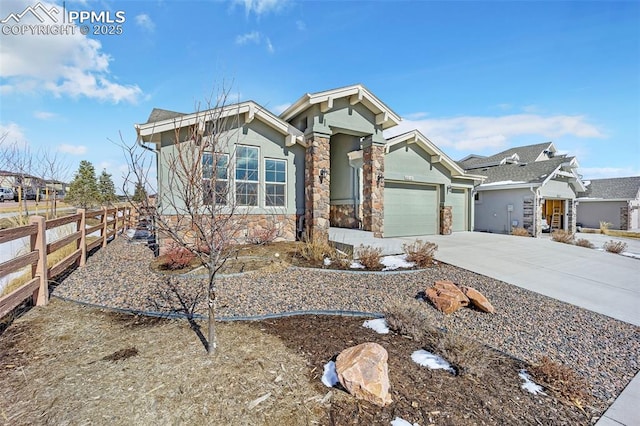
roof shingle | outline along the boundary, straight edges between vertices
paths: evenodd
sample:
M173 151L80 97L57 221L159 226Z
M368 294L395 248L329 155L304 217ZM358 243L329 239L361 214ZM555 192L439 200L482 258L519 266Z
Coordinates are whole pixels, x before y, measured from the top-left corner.
M633 177L612 178L602 179L597 179L591 180L586 192L580 193L579 197L589 198L612 199L633 199L637 198L640 190L640 176Z

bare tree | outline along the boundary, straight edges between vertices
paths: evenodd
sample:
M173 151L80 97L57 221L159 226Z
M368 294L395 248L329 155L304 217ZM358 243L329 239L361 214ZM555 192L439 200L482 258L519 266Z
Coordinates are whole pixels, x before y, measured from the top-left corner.
M214 353L217 346L215 325L217 273L228 259L236 255L236 245L244 239L248 207L256 204L258 189L257 184L242 183L244 170L241 166L236 171L236 156L245 154L238 154L237 142L242 123L236 106L228 105L229 91L222 90L220 94L207 102L205 109L197 108L197 113L191 115L188 123L179 117L174 120L172 145L163 147L158 154L158 204L156 209L151 209L147 200L135 205L143 213L152 212L156 231L161 243L169 241L194 253L208 272L207 289L208 329L206 347L208 353ZM149 180L156 159L149 156L148 147L136 144L128 145L121 143L129 166L129 171L125 178L125 193L129 194L128 188L143 186L148 191L155 185ZM234 191L230 189L231 175L237 178Z
M52 152L49 150L42 150L38 157L38 161L40 169L39 174L46 186L46 208L53 218L57 213L57 200L59 193L58 186L63 185L69 176L70 166L68 162L56 152Z

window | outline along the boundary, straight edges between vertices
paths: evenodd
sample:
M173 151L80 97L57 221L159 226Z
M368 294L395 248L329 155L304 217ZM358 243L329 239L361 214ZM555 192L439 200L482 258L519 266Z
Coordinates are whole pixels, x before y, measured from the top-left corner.
M238 146L236 150L236 204L244 206L258 206L258 187L259 175L258 171L259 159L259 151L257 147Z
M265 159L265 206L270 207L285 207L286 180L286 162L283 160Z
M228 162L229 158L227 154L220 154L204 153L202 159L203 190L204 204L212 204L214 192L216 205L227 205L228 181ZM213 179L215 188L211 188ZM216 171L214 180L214 167Z

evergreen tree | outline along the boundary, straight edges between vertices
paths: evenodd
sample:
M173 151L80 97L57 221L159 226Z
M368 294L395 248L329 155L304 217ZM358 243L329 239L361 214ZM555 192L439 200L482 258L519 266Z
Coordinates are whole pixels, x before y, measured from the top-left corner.
M70 184L69 191L64 200L74 205L85 209L98 203L100 199L100 194L97 183L94 166L89 162L85 160L82 160L72 182Z
M102 204L108 205L117 200L117 197L115 191L115 187L114 183L112 179L112 175L107 173L104 169L98 179L98 189L100 197L100 200Z
M132 199L134 202L141 203L146 201L147 199L147 193L145 189L143 184L137 181Z

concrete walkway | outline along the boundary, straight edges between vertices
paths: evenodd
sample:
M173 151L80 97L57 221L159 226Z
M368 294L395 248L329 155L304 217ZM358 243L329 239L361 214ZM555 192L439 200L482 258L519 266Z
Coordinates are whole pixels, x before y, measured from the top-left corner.
M378 239L368 232L336 228L330 228L330 240L357 246L361 244L383 248L383 254L401 254L403 244L419 239L436 243L439 247L436 256L438 260L484 275L623 321L640 326L640 260L595 250L558 243L546 238L529 238L495 234L468 232L455 233L447 236L435 235L419 237ZM621 425L640 425L640 374L636 376L599 421L598 426ZM632 239L634 248L637 243Z

